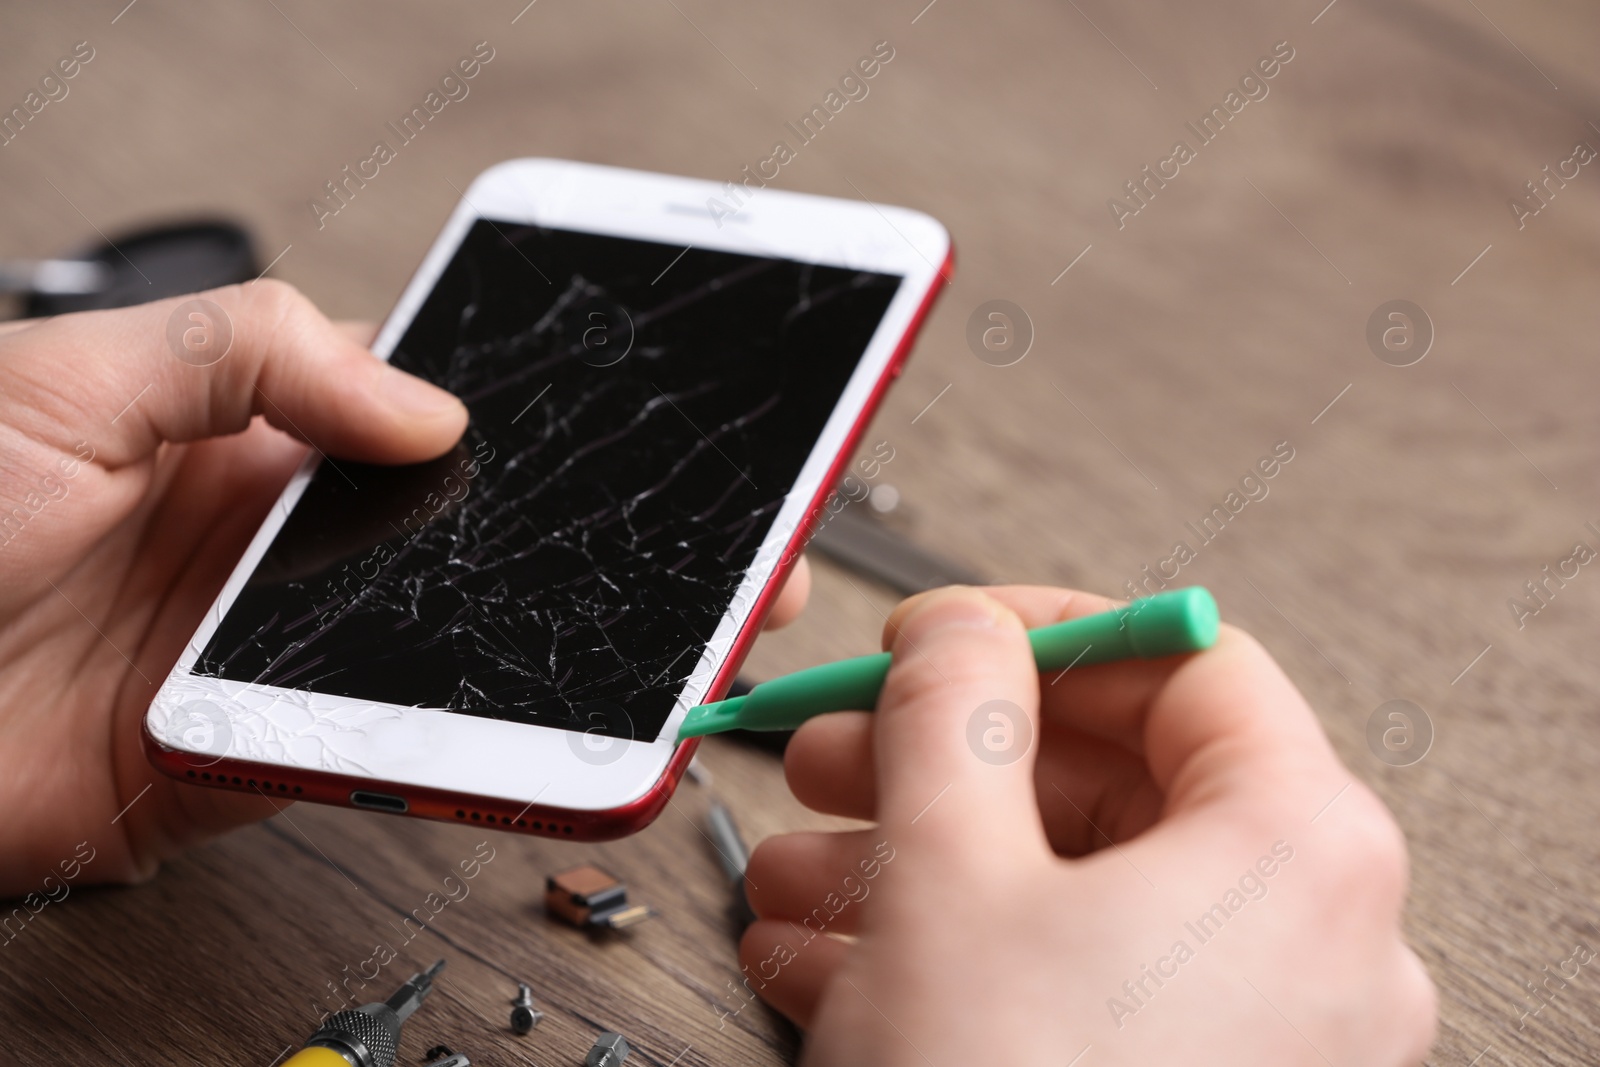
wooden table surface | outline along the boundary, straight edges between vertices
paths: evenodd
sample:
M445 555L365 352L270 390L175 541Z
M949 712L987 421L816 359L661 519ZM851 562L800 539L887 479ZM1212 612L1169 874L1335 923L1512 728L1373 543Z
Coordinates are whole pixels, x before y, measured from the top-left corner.
M1311 698L1342 757L1393 806L1413 846L1408 933L1443 993L1434 1064L1588 1064L1600 1059L1600 979L1586 971L1522 1028L1526 985L1596 938L1600 656L1594 651L1600 579L1585 566L1522 625L1507 603L1600 523L1596 268L1600 266L1600 166L1585 166L1520 225L1509 201L1585 143L1600 149L1599 9L1580 0L1305 0L1219 4L936 0L747 5L718 0L358 5L252 0L217 5L112 2L7 6L0 99L7 109L75 42L89 40L96 58L1 155L0 256L46 255L154 218L218 210L247 220L285 277L338 316L381 317L471 177L499 159L537 154L732 179L882 39L895 58L781 175L783 187L915 206L946 222L958 247L958 271L870 436L897 449L883 476L903 497L893 520L909 536L992 577L1116 591L1158 563L1261 457L1286 440L1295 458L1182 572L1268 645ZM442 1040L486 1064L576 1064L599 1028L624 1031L646 1064L769 1063L793 1057L795 1035L759 1005L734 1014L736 965L722 882L701 830L707 790L687 784L655 825L627 842L577 846L304 805L173 862L148 885L78 892L40 915L0 958L0 1030L8 1063L242 1063L265 1067L316 1024L318 995L362 964L484 839L495 857L383 973L385 986L441 955L451 959L441 993L408 1027L401 1063ZM747 668L754 678L874 647L888 591L823 565L808 616L759 645ZM662 916L627 937L596 943L544 920L538 899L548 871L591 859L617 870ZM307 203L480 40L495 50L478 79L320 230ZM728 743L707 744L704 759L751 837L822 823L788 797L775 759ZM1281 41L1294 59L1120 229L1107 202L1158 160ZM1022 306L1036 335L1025 359L1003 368L978 360L965 341L969 315L991 298ZM1366 340L1369 316L1395 298L1421 305L1435 332L1425 359L1404 368L1380 362ZM1435 738L1421 761L1395 767L1368 746L1368 719L1391 698L1424 708ZM515 979L529 981L549 1019L527 1039L504 1028Z

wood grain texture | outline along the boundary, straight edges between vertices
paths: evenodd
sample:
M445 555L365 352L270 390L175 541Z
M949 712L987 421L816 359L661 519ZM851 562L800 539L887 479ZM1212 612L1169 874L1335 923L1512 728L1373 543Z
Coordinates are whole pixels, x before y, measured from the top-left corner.
M1600 657L1594 654L1600 580L1586 568L1520 630L1506 603L1600 521L1596 269L1600 264L1600 167L1587 166L1520 230L1506 203L1581 140L1600 148L1599 10L1576 0L1337 0L1336 4L1044 2L745 5L714 1L332 6L293 0L192 7L145 1L8 7L0 101L8 106L78 39L98 50L69 93L1 151L0 253L39 256L154 218L217 210L247 219L283 276L337 315L381 318L465 185L485 166L517 154L567 157L724 179L755 161L878 39L892 42L896 58L781 176L784 187L912 205L943 219L956 239L959 270L869 439L893 442L903 530L994 577L1115 591L1156 561L1278 441L1292 442L1296 458L1182 574L1215 590L1228 617L1257 633L1310 696L1341 755L1394 808L1412 843L1413 889L1406 930L1443 993L1434 1064L1589 1064L1600 1058L1600 979L1586 972L1519 1029L1527 984L1596 938ZM79 891L43 912L0 958L0 1030L16 1063L269 1063L315 1024L312 996L365 959L486 835L466 829L301 806L174 863L146 886ZM443 954L448 982L407 1031L402 1063L441 1040L485 1063L576 1063L600 1027L624 1031L646 1064L773 1063L793 1055L795 1035L758 1005L722 1022L737 973L715 859L697 827L706 797L688 785L654 827L630 841L586 847L490 835L495 858L377 980L386 987ZM891 598L862 580L821 566L810 613L751 657L754 677L872 648ZM319 231L307 203L480 39L497 51L471 88ZM543 875L591 858L615 870L663 914L629 936L596 943L540 917ZM1121 230L1106 205L1282 39L1296 58ZM705 757L751 837L826 823L793 803L771 758L715 742ZM1420 303L1438 331L1427 358L1405 369L1379 363L1363 340L1369 314L1395 297ZM1369 752L1364 730L1375 707L1399 696L1427 709L1437 737L1421 763L1391 768ZM966 349L967 316L993 297L1025 307L1037 337L1022 363L996 369ZM505 1029L517 978L530 982L547 1021L524 1040Z

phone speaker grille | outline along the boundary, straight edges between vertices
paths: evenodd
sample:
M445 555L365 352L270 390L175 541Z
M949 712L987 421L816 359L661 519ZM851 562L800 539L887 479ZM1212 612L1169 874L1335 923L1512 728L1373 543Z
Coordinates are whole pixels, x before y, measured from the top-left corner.
M455 815L458 820L482 822L492 825L512 826L554 836L571 835L575 832L571 825L536 819L513 818L464 809L457 809Z
M274 791L283 794L291 794L298 795L303 793L303 788L298 785L291 786L284 782L275 783L264 780L248 779L219 773L215 775L208 771L198 771L191 769L186 772L187 778L227 785L263 793Z

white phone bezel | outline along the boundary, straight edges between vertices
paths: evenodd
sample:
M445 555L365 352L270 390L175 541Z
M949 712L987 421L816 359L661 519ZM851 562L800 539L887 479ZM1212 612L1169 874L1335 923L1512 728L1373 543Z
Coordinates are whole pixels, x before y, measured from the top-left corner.
M386 360L476 219L484 218L746 253L902 275L903 280L744 578L658 736L631 742L469 715L198 676L191 668L307 485L317 465L315 452L293 477L155 697L146 715L146 728L156 743L200 757L242 759L395 784L585 811L614 809L644 796L665 771L682 718L708 689L813 500L947 260L950 238L939 222L919 212L856 200L835 199L557 160L523 159L498 164L479 176L456 207L378 334L372 350Z

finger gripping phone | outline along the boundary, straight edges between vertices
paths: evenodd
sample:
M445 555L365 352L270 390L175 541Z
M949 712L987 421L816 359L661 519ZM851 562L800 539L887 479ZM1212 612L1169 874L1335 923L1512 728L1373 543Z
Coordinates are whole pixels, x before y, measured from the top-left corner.
M314 456L294 476L151 704L145 719L146 751L161 770L197 784L592 841L638 831L662 809L695 748L674 742L686 710L724 694L806 536L808 523L840 473L950 268L949 237L935 220L910 210L761 189L729 214L718 184L562 161L516 160L489 169L470 186L379 334L375 354L456 393L472 415L464 438L430 463L388 468Z

